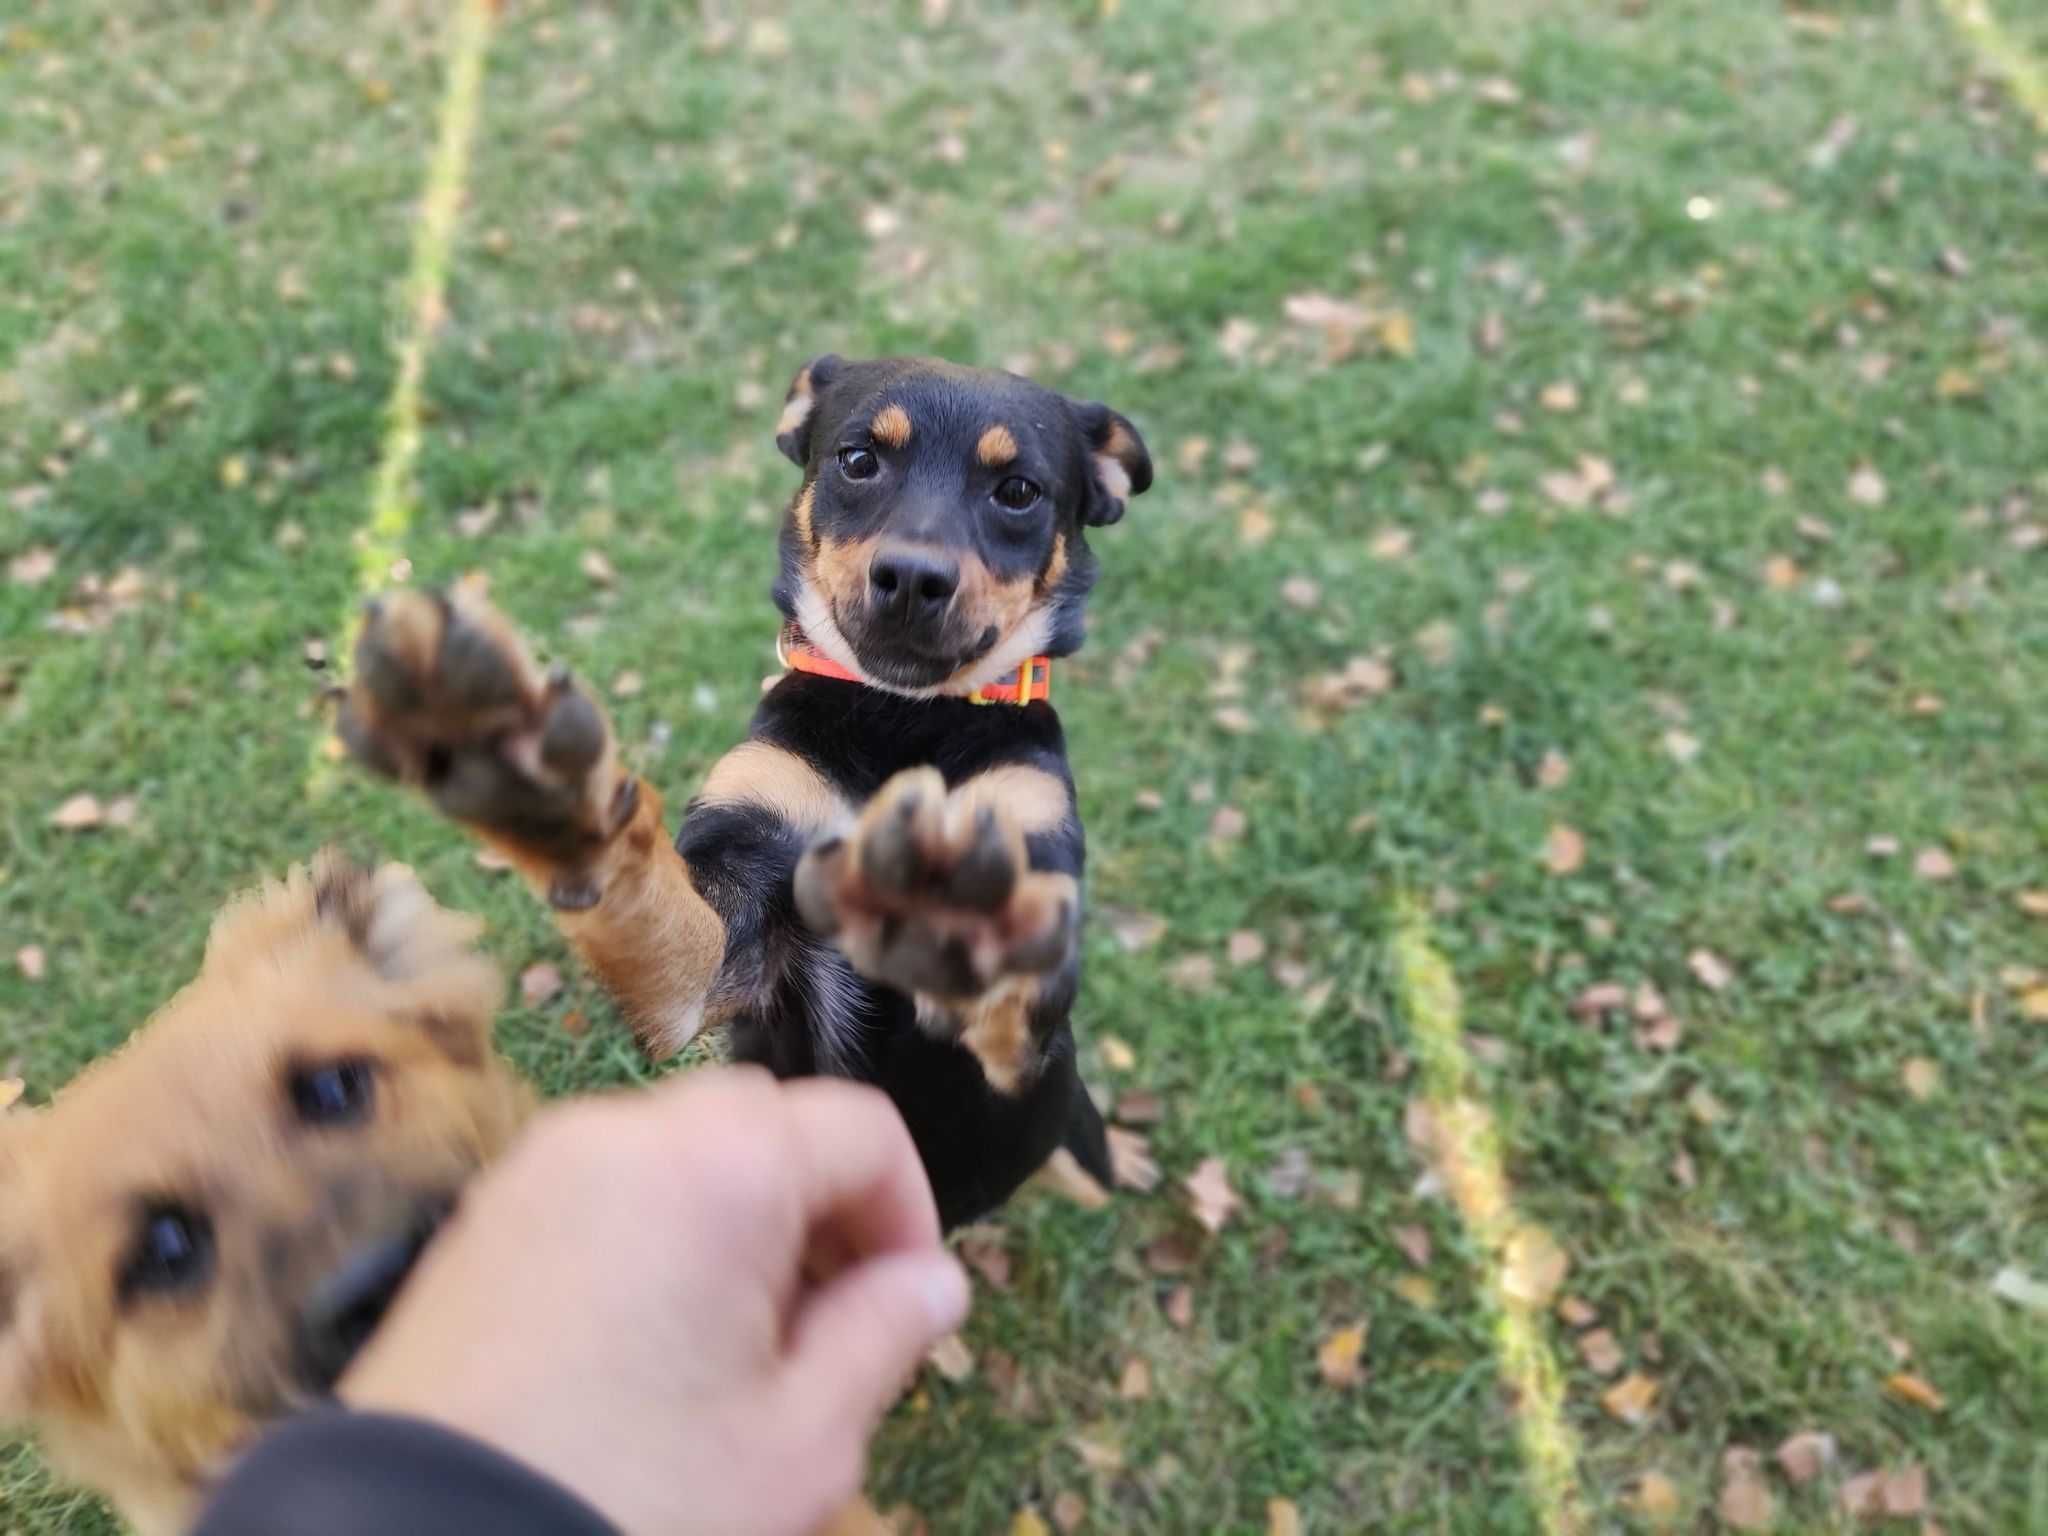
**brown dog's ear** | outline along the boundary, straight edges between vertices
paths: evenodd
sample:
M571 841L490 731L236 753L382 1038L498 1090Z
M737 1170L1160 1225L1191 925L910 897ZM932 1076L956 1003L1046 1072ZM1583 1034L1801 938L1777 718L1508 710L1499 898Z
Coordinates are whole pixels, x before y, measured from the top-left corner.
M1146 491L1153 482L1153 470L1149 453L1135 426L1121 414L1100 403L1077 404L1075 417L1089 445L1093 475L1089 498L1084 511L1084 522L1096 526L1113 524L1123 516L1128 498Z
M842 367L842 360L834 354L825 354L815 358L798 371L789 389L776 430L776 443L782 453L801 468L808 464L811 434L818 395L828 387Z

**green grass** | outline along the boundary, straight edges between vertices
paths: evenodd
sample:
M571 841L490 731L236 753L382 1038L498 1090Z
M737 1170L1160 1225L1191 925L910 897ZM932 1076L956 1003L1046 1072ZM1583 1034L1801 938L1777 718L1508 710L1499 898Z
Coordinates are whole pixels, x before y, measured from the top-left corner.
M1082 1035L1128 1041L1138 1064L1094 1081L1161 1097L1153 1149L1172 1180L1221 1155L1247 1206L1196 1261L1192 1326L1171 1324L1140 1250L1189 1222L1164 1191L1099 1214L1028 1200L1002 1219L1013 1281L978 1301L969 1381L928 1379L879 1442L873 1484L947 1531L989 1532L1071 1490L1098 1531L1261 1531L1269 1497L1294 1498L1312 1531L1512 1532L1536 1529L1463 1239L1402 1136L1409 1042L1384 949L1397 894L1422 894L1461 982L1519 1203L1570 1249L1570 1282L1663 1391L1647 1424L1618 1425L1557 1325L1596 1528L1630 1529L1626 1494L1651 1469L1679 1484L1686 1530L1709 1528L1721 1452L1816 1426L1839 1437L1845 1470L1925 1464L1932 1511L1951 1532L2048 1528L2048 1337L1988 1289L2002 1265L2048 1276L2048 1030L2021 1019L2001 970L2045 958L2014 893L2048 884L2048 552L2021 546L2048 520L2044 145L1923 5L1845 2L1829 35L1760 0L1581 6L1486 0L1262 7L1239 0L960 0L934 29L911 3L792 4L786 57L662 6L512 5L496 39L447 323L431 360L415 569L434 580L477 565L542 644L602 683L632 666L647 686L613 708L636 762L677 802L740 730L771 654L772 523L792 479L769 439L782 385L808 355L910 349L1032 369L1137 419L1162 465L1160 487L1103 535L1093 641L1060 684L1091 840L1093 902L1163 915L1167 937L1133 954L1095 925ZM331 839L408 858L443 900L484 912L508 968L566 955L540 911L427 812L358 780L306 794L317 724L305 642L340 650L439 75L436 9L0 0L0 556L53 548L50 581L0 584L0 950L43 946L48 978L0 974L0 1067L44 1098L189 975L218 900ZM541 1010L507 1009L502 1042L552 1092L642 1072L592 984ZM1282 304L1316 290L1413 317L1415 352L1327 360ZM1686 1025L1668 1056L1570 1013L1583 986L1654 981ZM20 1451L0 1463L1 1526L27 1534L100 1528ZM1399 686L1329 721L1304 717L1302 681L1383 645ZM78 582L135 565L148 597L84 636L50 627ZM1364 1180L1358 1209L1268 1193L1261 1173L1291 1151ZM75 789L141 797L133 830L64 834L45 818ZM1586 453L1611 462L1627 507L1562 508L1540 486ZM1316 1378L1319 1339L1371 1317L1365 1384L1339 1393ZM1222 963L1239 927L1329 990L1312 1009L1263 967ZM1401 1299L1394 1226L1431 1231L1433 1308ZM1895 1339L1949 1403L1938 1417L1885 1395ZM1830 1488L1779 1485L1782 1529L1839 1530ZM1585 834L1584 868L1558 877L1538 857L1553 822ZM1252 731L1212 723L1226 654ZM1736 974L1710 993L1685 962L1704 946ZM1212 990L1173 984L1187 954L1217 957ZM1128 1356L1151 1362L1151 1397L1118 1399ZM1075 1439L1117 1443L1121 1470L1090 1471ZM1910 1057L1941 1069L1924 1103L1900 1083ZM1249 818L1234 845L1206 837L1221 803ZM1915 852L1949 850L1953 880L1916 879ZM620 573L603 592L577 570L594 546ZM1855 131L1827 166L1810 154L1845 116ZM1846 492L1862 465L1885 480L1881 505ZM1393 525L1413 536L1401 561L1370 548ZM456 515L489 503L496 525L465 538ZM1686 1103L1704 1085L1727 1113L1704 1125ZM1313 610L1280 596L1302 574L1321 585ZM1661 743L1675 725L1701 744L1683 765ZM1774 555L1801 567L1785 591L1760 574Z

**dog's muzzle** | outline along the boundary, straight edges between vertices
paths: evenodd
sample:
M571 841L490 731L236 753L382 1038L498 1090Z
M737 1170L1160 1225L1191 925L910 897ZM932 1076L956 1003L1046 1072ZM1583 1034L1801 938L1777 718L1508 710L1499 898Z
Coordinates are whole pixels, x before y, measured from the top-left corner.
M298 1342L300 1375L308 1385L321 1392L330 1391L383 1319L424 1250L453 1207L452 1200L430 1204L403 1227L354 1247L313 1289L301 1312Z

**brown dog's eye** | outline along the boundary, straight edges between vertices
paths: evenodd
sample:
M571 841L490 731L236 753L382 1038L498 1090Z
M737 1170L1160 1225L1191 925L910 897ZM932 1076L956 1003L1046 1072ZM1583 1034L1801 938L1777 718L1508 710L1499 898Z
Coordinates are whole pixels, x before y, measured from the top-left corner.
M296 1068L289 1074L288 1089L298 1119L309 1125L324 1126L354 1124L367 1117L374 1098L374 1070L368 1061L346 1060L337 1062Z
M117 1288L123 1302L145 1295L168 1295L195 1289L211 1275L215 1247L211 1224L204 1215L175 1203L152 1203L144 1209L139 1231L117 1277Z
M1020 476L1011 476L1002 481L995 489L994 496L997 502L1006 509L1017 512L1025 511L1036 505L1043 495L1042 489L1035 483Z
M871 450L860 447L848 447L839 451L838 459L842 474L849 480L862 481L873 479L881 467L878 458Z

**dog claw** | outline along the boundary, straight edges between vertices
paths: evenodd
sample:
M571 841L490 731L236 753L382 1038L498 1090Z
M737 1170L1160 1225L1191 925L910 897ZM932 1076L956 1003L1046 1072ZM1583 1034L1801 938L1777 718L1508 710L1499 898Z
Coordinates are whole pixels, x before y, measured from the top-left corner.
M956 865L947 884L948 896L960 905L981 912L995 912L1008 902L1015 887L1017 871L993 811L984 806L976 818L973 840Z
M580 778L602 755L608 735L604 720L590 700L581 692L571 688L562 693L547 717L540 744L541 760L550 770L569 778Z

